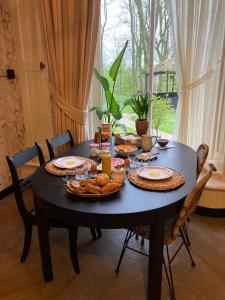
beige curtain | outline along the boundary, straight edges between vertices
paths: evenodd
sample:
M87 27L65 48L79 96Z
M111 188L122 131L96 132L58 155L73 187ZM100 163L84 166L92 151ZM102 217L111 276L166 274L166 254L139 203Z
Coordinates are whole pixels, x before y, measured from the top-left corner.
M210 158L224 157L225 149L225 69L225 0L206 0L202 1L196 0L168 0L170 10L172 33L174 41L176 67L181 86L181 90L179 99L177 125L177 139L191 146L196 149L200 143L204 142L209 145L210 153Z
M72 133L76 142L84 141L87 137L87 109L90 85L92 76L96 44L98 31L100 8L100 0L42 0L42 10L43 24L47 53L50 83L54 131L55 135L65 132L68 128Z

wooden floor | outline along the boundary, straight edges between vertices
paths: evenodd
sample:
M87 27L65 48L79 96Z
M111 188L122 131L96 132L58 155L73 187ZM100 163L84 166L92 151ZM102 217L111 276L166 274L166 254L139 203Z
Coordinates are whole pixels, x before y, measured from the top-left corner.
M23 265L19 262L23 241L23 227L16 209L14 197L10 196L0 202L0 300L56 299L97 300L139 300L146 299L147 273L147 258L127 249L127 251L118 276L114 272L126 230L103 230L103 237L97 241L92 241L89 229L81 228L79 232L79 260L82 274L75 274L71 265L68 248L67 231L60 229L54 229L50 231L52 256L54 275L54 280L47 284L43 282L36 228L34 229L31 249L27 260ZM173 270L177 300L225 300L225 218L210 218L194 215L189 226L192 244L191 248L196 264L195 269L191 266L183 248L173 263ZM169 293L164 273L163 275L162 300L169 299ZM133 244L140 246L134 239ZM147 241L144 248L147 249Z

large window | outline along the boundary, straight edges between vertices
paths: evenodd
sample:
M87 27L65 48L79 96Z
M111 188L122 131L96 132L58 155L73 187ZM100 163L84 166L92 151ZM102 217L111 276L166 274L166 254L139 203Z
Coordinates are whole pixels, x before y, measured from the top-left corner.
M149 47L154 47L154 94L158 94L154 98L152 105L153 112L152 119L152 126L158 135L168 135L172 134L174 128L175 112L177 101L177 90L178 86L177 82L172 54L171 42L169 30L169 18L165 0L156 0L155 11L155 38L154 45L150 45L149 40L150 25L149 19L150 5L149 0L102 0L101 17L101 35L102 63L103 73L107 78L110 66L128 39L129 43L118 75L117 83L115 89L115 97L120 104L136 92L148 90L149 49ZM135 117L130 107L124 109L122 122L126 125L128 132L135 131L134 121Z

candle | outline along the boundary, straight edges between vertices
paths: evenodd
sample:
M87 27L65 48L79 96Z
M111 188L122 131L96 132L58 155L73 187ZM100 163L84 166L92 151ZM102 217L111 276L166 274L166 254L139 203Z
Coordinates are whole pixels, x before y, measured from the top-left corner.
M102 173L106 173L111 179L111 156L109 153L108 155L104 154L103 156L102 154Z

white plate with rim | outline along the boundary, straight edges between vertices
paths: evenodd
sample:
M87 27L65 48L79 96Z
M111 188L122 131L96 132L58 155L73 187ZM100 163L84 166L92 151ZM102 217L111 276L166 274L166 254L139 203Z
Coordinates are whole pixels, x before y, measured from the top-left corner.
M173 176L173 172L171 169L163 167L151 166L145 166L147 167L142 167L137 170L137 175L145 179L152 180L162 180L167 179Z
M55 160L53 162L56 167L66 169L73 169L81 166L85 164L85 159L78 159L77 157L73 156L65 156L67 157L62 157Z

